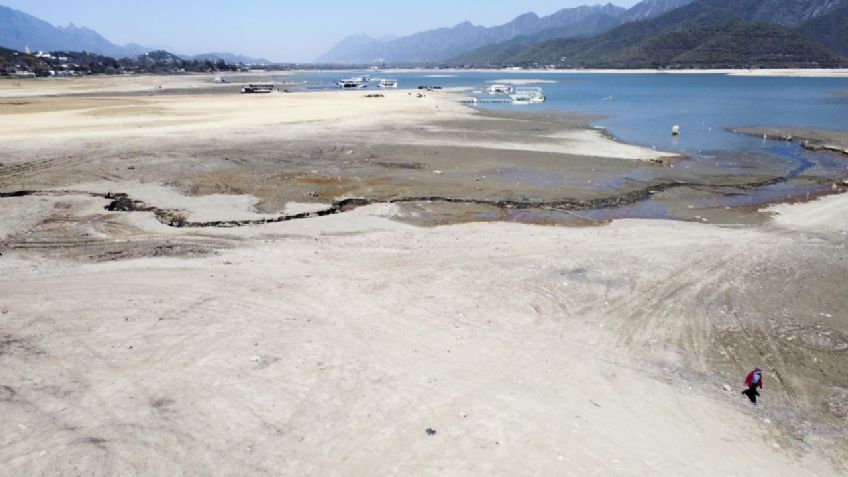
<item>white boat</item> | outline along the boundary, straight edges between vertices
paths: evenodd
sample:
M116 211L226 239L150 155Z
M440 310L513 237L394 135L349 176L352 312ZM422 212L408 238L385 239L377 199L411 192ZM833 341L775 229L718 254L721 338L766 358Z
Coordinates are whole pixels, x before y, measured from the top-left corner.
M513 93L513 87L509 85L496 84L489 86L487 92L492 95L508 95Z
M394 79L381 79L379 82L379 87L382 88L398 88L398 81Z
M515 90L515 94L509 95L512 102L516 104L523 104L542 103L546 101L546 98L541 88L524 88Z
M242 88L242 94L254 94L271 93L275 91L275 86L271 84L250 84Z
M370 80L366 75L362 77L354 77L337 81L336 84L342 89L360 89L367 88L368 84Z

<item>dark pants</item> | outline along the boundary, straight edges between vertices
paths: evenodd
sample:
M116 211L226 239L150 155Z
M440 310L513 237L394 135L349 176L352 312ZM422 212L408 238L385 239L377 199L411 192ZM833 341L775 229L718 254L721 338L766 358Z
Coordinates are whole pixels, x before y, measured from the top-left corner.
M757 397L759 396L759 392L757 391L758 385L759 384L754 384L752 383L748 389L742 392L742 394L745 394L750 400L753 404L757 404Z

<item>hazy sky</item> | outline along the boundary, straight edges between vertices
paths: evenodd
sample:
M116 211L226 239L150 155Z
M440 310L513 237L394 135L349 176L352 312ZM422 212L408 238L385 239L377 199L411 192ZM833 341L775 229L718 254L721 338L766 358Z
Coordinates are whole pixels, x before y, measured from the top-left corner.
M112 42L120 44L134 42L150 47L162 47L179 53L194 54L216 51L223 51L267 58L274 61L309 62L348 35L364 33L377 37L389 34L400 36L428 29L453 25L467 20L487 26L505 23L521 13L532 11L544 16L563 8L586 4L607 3L601 0L494 0L477 1L437 0L375 0L367 1L333 0L290 1L286 0L148 0L144 1L90 0L0 0L0 4L23 11L56 25L65 25L71 22L96 30ZM636 4L640 0L612 0L614 4L626 7Z

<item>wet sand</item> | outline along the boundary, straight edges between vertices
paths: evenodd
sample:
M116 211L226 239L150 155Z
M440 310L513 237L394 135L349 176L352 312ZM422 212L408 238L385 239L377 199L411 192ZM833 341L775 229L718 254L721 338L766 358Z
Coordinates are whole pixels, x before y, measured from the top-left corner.
M255 211L265 214L281 214L288 202L327 204L347 198L363 199L366 203L402 203L413 212L432 211L410 216L420 224L507 219L535 223L575 223L574 211L589 211L590 223L617 217L612 208L640 206L649 218L705 219L721 223L751 223L767 219L755 209L793 194L806 198L830 191L833 180L831 172L793 177L789 189L748 204L744 210L722 206L729 199L766 186L788 182L797 164L772 157L739 155L714 161L697 161L614 141L588 125L595 117L576 115L544 115L474 111L458 103L450 91L419 99L400 91L383 98L365 98L363 94L330 92L264 96L217 95L99 98L61 97L14 99L19 104L4 110L12 120L4 135L8 160L0 165L0 184L5 191L78 190L78 185L101 181L107 192L126 192L122 183L160 183L187 195L246 194L256 198Z
M796 165L753 156L708 165L618 143L588 127L591 117L484 114L459 105L449 91L418 99L397 91L380 100L339 93L252 97L221 95L45 98L64 86L45 82L28 86L26 104L0 106L6 129L0 136L0 368L1 464L11 475L222 474L362 475L687 474L841 475L846 467L848 392L845 278L848 274L848 195L833 195L803 204L719 208L717 198L735 198L767 183L783 184ZM753 409L741 395L741 378L754 365L767 369L762 406ZM627 207L657 208L657 220L609 220ZM799 180L832 184L812 174ZM74 95L84 86L66 83Z

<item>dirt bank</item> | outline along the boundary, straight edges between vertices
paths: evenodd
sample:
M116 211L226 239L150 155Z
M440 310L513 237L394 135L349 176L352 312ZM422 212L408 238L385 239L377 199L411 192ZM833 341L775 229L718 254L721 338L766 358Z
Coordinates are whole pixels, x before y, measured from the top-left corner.
M739 128L732 130L735 132L769 139L796 142L806 149L814 151L818 151L833 152L848 155L848 132L840 131L829 131L812 129L792 128L770 128L760 127L758 128Z

